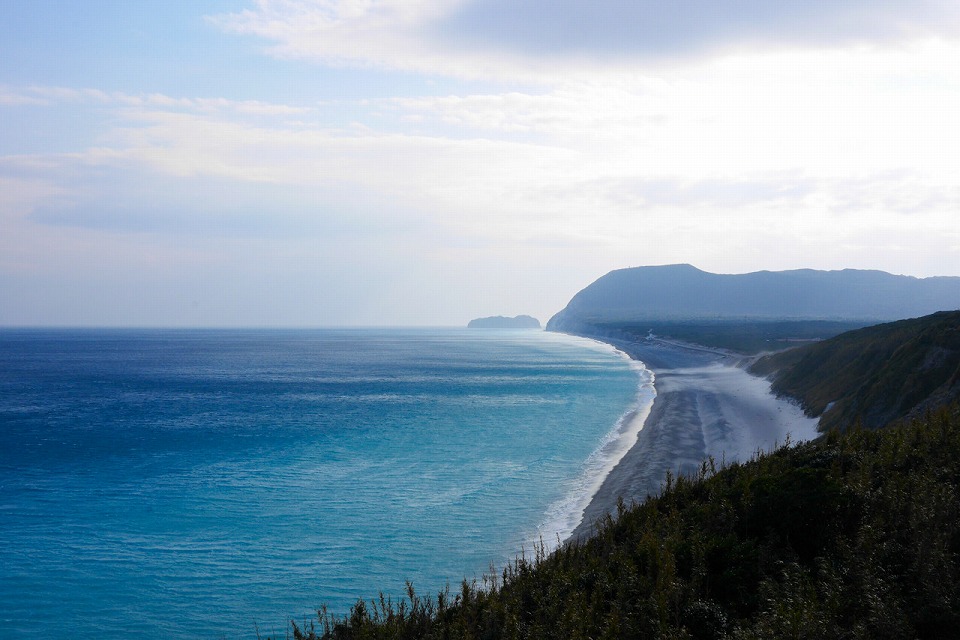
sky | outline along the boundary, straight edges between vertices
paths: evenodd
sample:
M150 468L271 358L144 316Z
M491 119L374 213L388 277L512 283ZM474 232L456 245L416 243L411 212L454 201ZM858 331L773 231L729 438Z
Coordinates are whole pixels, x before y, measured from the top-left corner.
M686 262L717 274L792 269L874 269L915 276L960 275L960 5L952 0L591 0L35 0L0 3L0 326L461 326L476 316L530 314L544 322L582 288L614 268Z

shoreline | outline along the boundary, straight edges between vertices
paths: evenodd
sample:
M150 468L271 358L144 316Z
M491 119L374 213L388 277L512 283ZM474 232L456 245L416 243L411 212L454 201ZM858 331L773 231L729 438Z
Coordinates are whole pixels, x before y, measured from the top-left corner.
M619 418L601 442L585 461L572 490L548 507L544 521L537 528L537 539L553 551L572 536L582 520L584 513L599 490L604 480L634 445L656 398L655 375L642 362L609 343L588 338L593 342L611 350L630 364L631 369L638 374L638 383L633 403ZM542 535L548 533L546 541Z
M655 394L652 405L631 446L605 475L590 499L579 522L565 543L585 538L595 531L596 523L608 514L616 515L618 498L628 505L659 493L667 473L688 474L696 472L704 459L712 456L717 464L747 460L760 450L770 450L790 439L797 442L817 437L817 419L806 417L798 406L772 395L769 381L750 374L738 365L745 357L706 347L652 338L636 342L592 338L606 343L639 362L653 373Z

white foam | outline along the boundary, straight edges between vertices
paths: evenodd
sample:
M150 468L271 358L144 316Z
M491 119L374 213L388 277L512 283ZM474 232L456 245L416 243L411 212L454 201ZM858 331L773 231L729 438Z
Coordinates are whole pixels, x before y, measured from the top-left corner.
M605 346L629 360L632 369L638 373L639 383L634 403L618 420L583 464L580 473L570 484L570 488L565 495L547 508L543 521L537 528L537 542L542 540L548 551L555 549L558 543L568 539L581 521L586 509L606 478L636 442L652 406L656 393L654 386L655 375L645 365L612 346L596 341L596 344Z

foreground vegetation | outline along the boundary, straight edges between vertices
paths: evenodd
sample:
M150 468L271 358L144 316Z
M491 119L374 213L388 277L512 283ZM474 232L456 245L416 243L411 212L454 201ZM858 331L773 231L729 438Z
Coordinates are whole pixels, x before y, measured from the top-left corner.
M358 602L346 616L337 619L322 611L314 624L294 628L295 638L357 639L444 638L593 638L954 638L960 623L960 410L955 406L890 429L833 431L816 442L784 447L752 461L716 471L708 460L698 477L670 479L662 496L620 511L619 516L600 524L595 537L550 553L519 559L500 574L433 597L420 597L410 587L406 601Z

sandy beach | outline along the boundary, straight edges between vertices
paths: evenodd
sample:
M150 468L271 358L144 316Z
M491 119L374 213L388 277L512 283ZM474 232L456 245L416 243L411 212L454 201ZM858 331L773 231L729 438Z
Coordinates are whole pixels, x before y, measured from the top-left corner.
M589 534L597 521L608 513L614 513L620 496L628 504L659 493L667 473L694 473L708 456L713 456L717 463L748 459L759 450L770 450L787 440L800 441L817 437L817 420L806 417L798 406L777 398L771 393L768 381L751 375L738 365L741 359L723 352L687 344L651 338L639 342L607 341L642 363L655 374L656 397L635 443L607 476L585 510L581 523L573 532L571 540Z

